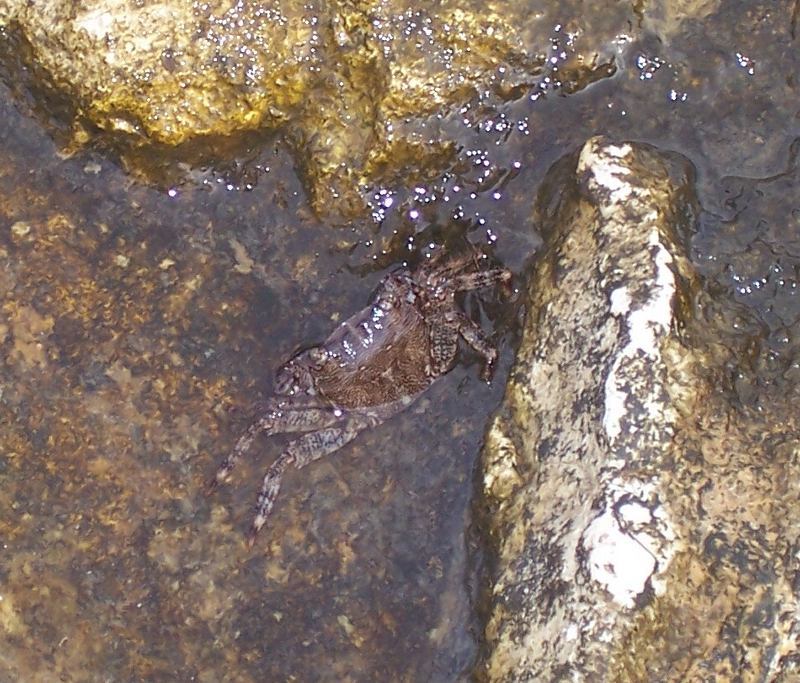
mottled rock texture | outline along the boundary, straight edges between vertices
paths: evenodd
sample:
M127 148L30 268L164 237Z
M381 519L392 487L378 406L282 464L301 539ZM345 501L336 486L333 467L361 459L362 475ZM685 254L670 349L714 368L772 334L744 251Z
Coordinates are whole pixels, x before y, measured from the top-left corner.
M405 413L354 441L341 455L286 477L280 506L250 552L242 542L263 470L282 451L280 439L260 439L228 485L209 498L203 486L249 420L255 404L270 391L272 371L301 344L319 340L346 315L364 305L379 276L332 275L343 263L331 250L331 234L300 209L299 184L262 183L251 192L187 190L174 197L134 183L113 163L59 158L38 123L17 112L6 89L0 90L0 682L36 683L332 681L455 681L474 653L464 575L466 547L463 533L471 467L481 439L480 403L494 402L474 371L473 390L457 393L469 369L456 367Z
M405 0L345 2L264 2L216 0L190 3L167 0L132 3L125 0L49 0L35 4L12 0L0 9L0 25L13 39L0 58L11 81L21 79L21 64L33 90L57 95L68 103L69 117L132 143L190 147L191 140L225 137L287 124L315 210L328 216L350 216L364 210L358 188L380 178L408 175L410 167L439 173L455 153L442 126L443 119L469 99L505 100L518 97L539 81L571 91L612 72L616 34L627 30L635 13L622 2L592 9L532 0L516 3L457 1L422 8Z
M487 651L478 673L487 681L602 681L796 680L798 659L797 574L800 447L794 413L778 396L769 414L759 414L734 405L717 389L726 351L712 344L700 344L696 278L687 261L687 239L694 217L691 171L686 160L643 145L613 143L595 137L574 157L557 164L540 192L536 217L546 232L546 246L530 283L524 338L502 408L490 428L484 455L483 493L488 510L487 524L497 552L486 631Z

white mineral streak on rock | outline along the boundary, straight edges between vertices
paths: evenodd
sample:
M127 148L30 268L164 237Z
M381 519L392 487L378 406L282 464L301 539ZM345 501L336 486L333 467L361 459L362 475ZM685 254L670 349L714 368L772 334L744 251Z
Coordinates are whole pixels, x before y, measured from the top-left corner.
M606 189L609 193L609 201L605 204L598 207L604 217L611 217L615 214L618 221L621 217L620 205L631 197L635 189L628 180L623 177L630 174L630 169L616 160L622 160L632 152L630 145L615 146L610 144L600 148L594 139L585 145L580 155L578 163L578 173L590 173L592 178L589 182Z
M672 257L660 242L657 229L652 229L649 240L654 249L654 258L657 274L648 298L637 307L624 309L616 306L614 295L619 289L612 293L611 313L623 318L629 335L629 343L620 350L606 379L605 386L606 403L603 423L609 439L613 442L620 433L622 419L626 410L626 394L622 388L627 385L625 378L620 377L621 369L627 360L635 358L640 351L656 364L661 363L659 341L668 332L672 316L672 300L675 293L674 277L669 267ZM662 408L657 397L639 397L655 420ZM621 297L615 297L618 303Z
M629 378L624 376L622 366L630 359L635 359L641 351L656 365L661 363L659 343L668 332L672 317L672 302L675 292L674 276L669 267L672 257L660 240L658 226L659 215L655 210L645 210L654 202L650 189L637 184L631 184L630 169L624 165L624 159L632 153L631 145L608 145L601 147L591 140L583 149L578 164L578 173L589 173L589 189L595 193L605 193L608 200L598 205L599 212L608 222L608 231L623 232L629 228L631 211L640 218L640 230L650 233L648 239L656 266L656 278L650 285L646 297L635 306L631 305L630 293L624 284L613 290L610 296L610 313L622 318L628 332L629 342L618 351L605 383L605 410L603 422L606 433L612 442L619 436L623 418L626 412L626 387L630 387ZM638 396L654 419L658 419L661 408L657 397Z
M611 479L607 489L608 498L602 512L586 528L582 541L584 550L588 552L588 564L591 577L606 588L621 607L633 608L637 598L644 590L649 579L655 595L663 594L666 585L659 577L659 568L667 568L673 556L675 535L664 506L652 503L657 493L656 487L652 482L633 479L623 480Z
M114 16L108 7L99 7L86 12L75 19L76 28L87 32L91 37L99 39L104 38L110 32L115 23Z
M591 577L607 589L617 603L624 607L633 607L637 596L644 590L647 581L656 567L656 560L635 537L625 532L621 526L621 522L609 508L592 522L583 535L584 547L589 553L588 563Z

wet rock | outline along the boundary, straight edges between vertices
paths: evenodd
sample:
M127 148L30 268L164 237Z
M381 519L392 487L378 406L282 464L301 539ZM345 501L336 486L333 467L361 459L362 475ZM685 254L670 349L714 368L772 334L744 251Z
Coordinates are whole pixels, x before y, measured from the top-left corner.
M272 370L302 342L333 325L337 313L362 307L373 284L359 277L327 277L342 261L329 256L330 237L291 206L276 205L266 183L232 201L229 192L167 195L130 182L121 170L105 163L100 175L84 173L84 163L45 155L53 149L37 125L21 116L0 86L0 119L7 133L0 151L0 508L0 681L366 681L452 681L475 656L465 584L464 514L469 493L468 474L482 434L474 416L487 395L457 396L461 367L442 379L413 409L356 440L345 457L325 461L285 484L283 510L250 553L242 542L261 469L279 455L282 445L262 442L233 482L212 499L203 495L203 485L236 438L254 403L269 389ZM313 296L315 285L329 289L329 307Z
M617 33L628 31L634 17L627 5L594 9L531 0L512 4L465 0L425 10L405 0L319 3L287 0L270 4L216 0L201 3L50 0L35 4L13 0L0 10L0 67L10 81L30 79L29 89L65 101L66 118L95 127L135 145L181 146L184 156L196 153L190 141L204 139L225 150L224 140L247 131L272 129L285 124L315 208L324 215L349 217L364 210L359 188L380 178L397 177L414 167L418 176L441 171L455 154L443 121L461 104L476 97L497 101L518 97L534 84L573 91L613 72ZM130 164L142 163L135 154L126 155Z
M523 341L502 407L490 428L483 458L483 491L487 526L497 554L488 606L487 650L479 672L487 681L603 680L607 681L788 680L798 672L796 559L800 544L796 518L800 503L800 446L795 415L786 401L776 396L769 412L751 411L733 402L721 388L727 349L703 339L697 281L685 254L695 206L687 161L635 143L614 144L597 137L584 145L577 161L568 158L553 169L537 200L537 217L547 232L547 244L530 285Z
M286 120L305 95L320 63L318 31L313 20L319 9L312 3L272 3L268 9L261 3L232 3L216 0L207 3L153 2L140 3L83 1L77 3L54 0L34 6L14 0L0 14L0 26L5 25L13 49L4 52L3 62L19 59L34 70L33 86L64 95L71 104L74 117L107 131L167 145L178 145L199 136L225 135L262 126L274 126Z

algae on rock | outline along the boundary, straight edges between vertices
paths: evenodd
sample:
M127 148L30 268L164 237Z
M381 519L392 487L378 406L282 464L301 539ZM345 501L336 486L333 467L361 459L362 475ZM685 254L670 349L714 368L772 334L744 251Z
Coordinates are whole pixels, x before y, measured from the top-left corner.
M563 38L550 86L558 79L574 89L613 72L616 35L627 30L633 11L617 3L594 9L531 0L513 4L464 0L422 9L406 0L323 3L286 0L265 4L246 0L234 3L223 0L188 3L165 0L131 3L120 0L49 0L37 4L14 0L0 12L0 72L6 71L9 81L22 80L21 67L33 72L31 87L69 101L73 123L99 128L121 145L122 158L131 146L153 145L193 152L191 141L228 139L249 131L272 130L285 125L314 208L323 216L347 218L363 212L363 186L407 172L410 157L421 172L441 172L451 153L448 137L440 128L441 118L474 97L491 97L499 101L520 96L547 72L557 36Z

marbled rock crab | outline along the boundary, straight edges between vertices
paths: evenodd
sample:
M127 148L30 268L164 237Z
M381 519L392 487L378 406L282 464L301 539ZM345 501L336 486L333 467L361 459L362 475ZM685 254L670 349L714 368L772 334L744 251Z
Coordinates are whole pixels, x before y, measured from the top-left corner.
M257 501L256 514L246 538L250 547L274 506L284 472L290 465L298 469L344 446L363 430L379 424L411 404L436 379L450 370L455 363L459 336L484 358L483 378L490 380L497 354L482 329L463 312L455 300L456 293L511 281L512 273L503 269L480 270L478 253L473 251L457 257L440 257L427 260L415 269L401 268L384 277L368 306L342 323L323 343L298 353L277 371L273 395L265 404L261 416L245 431L207 486L209 493L226 479L258 434L305 433L288 445L267 471Z

